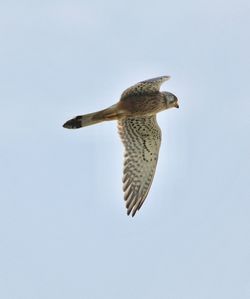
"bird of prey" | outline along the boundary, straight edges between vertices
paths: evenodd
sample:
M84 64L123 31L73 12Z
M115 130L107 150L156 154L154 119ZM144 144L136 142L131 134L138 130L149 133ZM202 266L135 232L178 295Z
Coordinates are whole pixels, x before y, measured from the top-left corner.
M156 120L156 114L161 111L174 107L179 108L177 96L169 92L160 92L160 85L171 77L167 76L162 76L151 79L142 81L125 90L122 94L119 102L106 109L93 113L78 116L66 122L63 126L64 128L75 129L99 123L105 121L118 120L118 131L125 148L123 178L123 183L124 199L126 202L127 214L134 216L141 207L145 200L151 186L156 168L161 140L161 131Z

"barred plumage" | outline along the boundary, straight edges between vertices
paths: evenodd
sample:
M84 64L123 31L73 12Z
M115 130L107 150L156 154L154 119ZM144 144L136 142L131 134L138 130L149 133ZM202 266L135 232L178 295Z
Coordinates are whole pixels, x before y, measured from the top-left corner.
M177 97L171 93L167 92L160 92L160 85L171 77L163 76L140 82L125 90L122 94L119 102L108 108L97 112L78 116L66 122L63 126L70 129L76 129L105 121L118 120L118 130L123 143L125 147L123 183L124 198L126 202L127 214L134 216L141 207L146 198L152 183L156 168L161 140L161 131L156 120L156 114L161 111L174 107L179 108Z
M126 202L127 214L129 215L132 211L132 217L140 209L147 195L152 183L158 159L158 155L161 142L161 131L157 123L155 114L154 116L139 118L127 118L118 120L118 130L125 148L123 184L124 198Z

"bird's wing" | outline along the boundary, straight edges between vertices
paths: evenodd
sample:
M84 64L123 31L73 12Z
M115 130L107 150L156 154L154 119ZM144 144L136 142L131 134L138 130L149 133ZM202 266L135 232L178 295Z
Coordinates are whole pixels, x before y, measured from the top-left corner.
M143 81L140 82L130 87L123 92L121 96L121 100L129 96L134 96L138 95L151 94L158 92L162 83L170 79L170 76L160 76L162 77L158 77Z
M155 115L147 117L127 118L118 120L118 130L125 148L123 178L123 184L124 198L126 202L127 213L128 215L132 212L132 217L139 210L145 200L151 186L156 168L161 140L161 130L157 123Z

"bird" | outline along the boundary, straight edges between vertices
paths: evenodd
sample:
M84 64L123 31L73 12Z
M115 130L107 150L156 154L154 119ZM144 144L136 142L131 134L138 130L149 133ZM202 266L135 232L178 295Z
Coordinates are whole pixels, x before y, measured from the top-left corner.
M156 114L164 110L172 108L179 108L178 98L172 93L165 91L160 91L161 84L170 79L170 76L162 76L142 81L128 88L122 93L119 101L106 109L91 113L74 117L63 124L63 127L69 129L76 129L107 121L117 120L118 124L118 132L125 149L124 155L123 176L122 180L123 184L124 199L126 204L127 214L133 217L142 206L149 192L154 176L157 164L161 142L161 130L156 119Z

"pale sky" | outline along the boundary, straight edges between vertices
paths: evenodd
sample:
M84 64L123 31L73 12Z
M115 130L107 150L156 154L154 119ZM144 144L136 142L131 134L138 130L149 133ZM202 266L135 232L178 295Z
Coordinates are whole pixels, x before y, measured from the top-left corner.
M68 1L13 1L0 3L0 131L1 135L0 150L0 298L9 299L128 299L250 299L250 100L249 96L250 76L250 4L249 0L171 1ZM145 204L135 218L127 217L122 191L123 148L118 135L115 121L73 131L63 129L62 124L71 117L105 108L115 103L124 89L140 81L161 75L170 75L172 79L162 86L162 90L173 92L179 98L180 108L162 112L157 118L162 130L162 142L158 166L153 184Z

